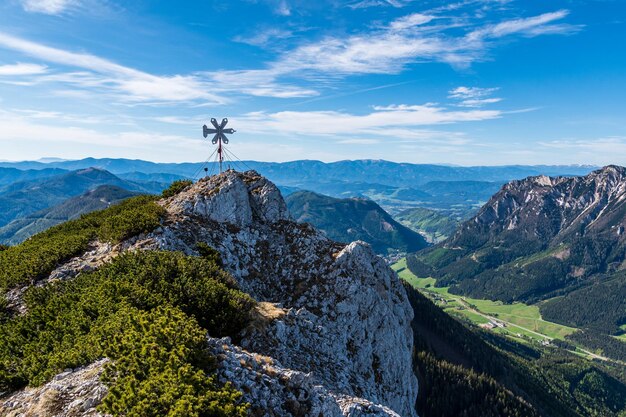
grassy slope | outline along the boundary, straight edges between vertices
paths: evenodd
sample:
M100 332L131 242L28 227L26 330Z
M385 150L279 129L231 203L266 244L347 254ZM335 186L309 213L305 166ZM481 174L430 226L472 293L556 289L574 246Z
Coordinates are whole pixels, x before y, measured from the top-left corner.
M543 320L537 306L520 303L508 304L497 301L475 299L451 294L448 287L434 287L436 280L432 278L417 278L406 266L406 258L391 266L398 273L399 277L410 283L414 287L419 289L428 294L437 296L437 303L449 313L466 318L478 325L490 322L489 316L511 324L504 328L496 328L496 332L505 334L518 339L520 334L530 339L539 341L547 339L562 339L576 331L576 329Z
M429 241L436 243L444 240L454 232L459 224L457 220L450 216L437 211L424 208L415 208L402 211L393 217L402 224L426 236Z

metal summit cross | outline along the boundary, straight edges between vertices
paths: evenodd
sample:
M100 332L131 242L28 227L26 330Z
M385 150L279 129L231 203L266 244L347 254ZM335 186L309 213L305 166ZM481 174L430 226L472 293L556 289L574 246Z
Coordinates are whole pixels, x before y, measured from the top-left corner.
M228 144L229 140L225 133L232 134L236 132L233 128L224 129L228 122L228 118L224 118L220 124L218 125L216 118L211 118L211 123L215 129L211 129L204 125L203 128L203 134L204 138L207 138L209 134L215 134L212 140L212 144L218 144L217 154L218 154L219 168L220 174L222 171L222 165L224 158L224 153L223 144Z

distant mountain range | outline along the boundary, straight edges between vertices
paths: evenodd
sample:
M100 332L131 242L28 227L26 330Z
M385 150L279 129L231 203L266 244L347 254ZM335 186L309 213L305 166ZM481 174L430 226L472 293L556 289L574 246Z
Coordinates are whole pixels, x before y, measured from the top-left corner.
M626 325L626 167L609 166L585 176L572 178L537 176L507 184L472 218L463 224L454 235L439 245L427 249L409 258L409 268L419 276L436 276L438 285L451 287L449 291L477 298L511 301L541 302L540 308L544 318L575 327L613 334L623 333L621 326Z
M0 187L17 182L29 181L37 179L41 179L62 174L67 172L66 170L58 168L51 168L35 169L23 170L15 168L0 168Z
M101 210L128 198L139 194L136 192L132 192L116 186L108 185L102 185L93 190L91 190L79 196L68 199L58 205L30 214L12 221L4 227L0 227L0 244L15 245L34 235L51 227L69 220L73 220L83 214L97 210Z
M374 182L398 187L417 186L433 181L464 181L468 180L494 182L502 182L534 175L585 175L596 167L575 165L567 166L490 166L462 167L426 164L395 163L383 160L358 160L327 163L311 160L302 160L282 163L249 161L230 163L236 170L254 169L282 184L291 185L309 181L319 182L344 181L368 183ZM46 163L34 161L14 162L1 162L0 167L27 169L59 168L69 170L77 170L89 167L96 167L107 170L114 174L121 174L130 172L153 173L166 173L192 177L204 163L156 163L142 160L85 158L81 160L69 161L55 161Z
M540 175L585 175L595 168L590 166L520 166L464 167L423 164L398 163L381 160L361 160L327 163L309 160L279 163L248 161L227 163L239 171L254 169L274 182L284 191L308 190L339 198L354 197L366 197L375 201L393 215L407 208L424 207L439 210L452 210L455 215L463 217L472 214L483 204L505 183L511 180ZM104 169L121 178L133 181L152 181L158 183L168 182L182 178L197 178L204 175L203 163L157 163L139 160L87 158L75 161L54 161L46 163L35 161L0 163L0 167L34 170L54 169L77 170L93 167ZM217 166L208 165L209 172L217 172Z
M385 255L392 251L412 252L425 248L428 244L424 238L419 234L398 223L376 203L368 199L354 198L338 199L307 191L300 191L287 196L286 202L292 216L299 222L306 222L325 232L328 237L337 241L347 243L358 240L368 242L377 253Z
M116 186L126 190L144 193L158 193L169 184L152 181L142 182L124 180L103 169L95 168L87 168L75 171L24 181L19 181L0 187L0 227L4 226L14 220L60 204L69 198L77 196L103 185Z

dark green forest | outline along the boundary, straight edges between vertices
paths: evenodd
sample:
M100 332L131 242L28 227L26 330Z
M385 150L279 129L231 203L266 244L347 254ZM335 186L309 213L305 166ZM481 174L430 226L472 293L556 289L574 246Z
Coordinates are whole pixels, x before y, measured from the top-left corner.
M626 369L622 366L610 366L581 359L558 348L540 349L518 343L460 322L450 316L405 282L410 301L415 313L413 326L417 359L415 365L420 383L420 391L418 397L418 413L429 416L450 417L462 415L473 416L530 416L537 415L553 417L590 416L614 417L626 414Z

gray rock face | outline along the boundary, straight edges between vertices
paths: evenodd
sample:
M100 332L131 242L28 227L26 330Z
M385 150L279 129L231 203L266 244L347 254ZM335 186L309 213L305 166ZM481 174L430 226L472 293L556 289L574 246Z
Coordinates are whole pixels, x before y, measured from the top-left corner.
M46 417L50 416L61 417L73 417L77 416L94 417L105 417L95 409L107 393L107 389L100 381L100 375L107 360L105 359L82 368L67 371L57 375L49 382L40 387L24 389L0 401L0 415L8 417Z
M538 176L508 183L495 195L490 200L471 221L464 225L457 234L475 233L488 229L493 234L506 230L518 230L522 235L548 242L552 239L561 240L564 236L603 228L608 224L621 223L623 219L622 211L626 201L626 168L615 166L608 166L582 177L554 177Z
M291 221L284 201L275 185L253 172L239 173L229 171L223 174L202 180L176 196L161 201L168 214L164 225L151 234L139 236L114 247L98 244L87 253L74 259L56 269L52 278L68 279L83 271L95 268L123 251L132 250L178 250L195 255L198 242L205 242L220 252L225 267L235 278L243 289L259 301L259 318L244 332L240 348L226 340L209 338L208 343L219 360L218 375L224 381L229 381L244 394L244 400L252 404L252 416L268 415L290 417L347 416L352 417L371 416L416 417L417 380L412 371L413 336L410 324L413 314L404 290L397 277L366 243L355 242L347 246L333 242L311 227ZM16 417L35 410L39 396L54 382L59 392L70 392L69 398L83 402L59 412L58 416L97 415L92 408L79 409L99 403L107 391L98 380L102 363L64 375L37 390L14 393L5 402L7 412ZM73 390L83 393L76 396Z
M209 339L210 350L220 361L218 375L222 382L231 381L235 387L245 393L246 400L251 403L250 415L255 416L267 416L270 409L275 416L289 416L360 417L370 416L383 417L401 417L389 408L365 400L344 395L337 395L318 383L312 375L286 368L273 358L249 352L233 345L226 339Z
M191 188L175 197L173 202L168 206L172 213L195 217L216 222L226 223L240 227L250 226L253 222L271 223L281 220L289 220L288 210L278 189L270 182L255 172L249 172L245 175L238 175L232 170L223 175L202 179Z
M290 221L284 201L274 185L254 172L238 173L230 171L224 174L201 181L182 193L163 202L170 216L166 225L154 233L148 247L183 251L194 254L197 242L205 242L219 251L226 268L238 281L242 288L260 301L278 303L285 311L284 316L259 328L249 329L242 342L242 348L274 358L289 369L310 374L312 379L337 396L355 397L390 408L402 416L415 416L414 405L417 395L417 381L411 369L413 340L410 325L413 314L404 290L397 277L366 243L355 242L345 247L329 240L321 233L310 227ZM356 400L352 405L346 400L342 409L360 409Z

